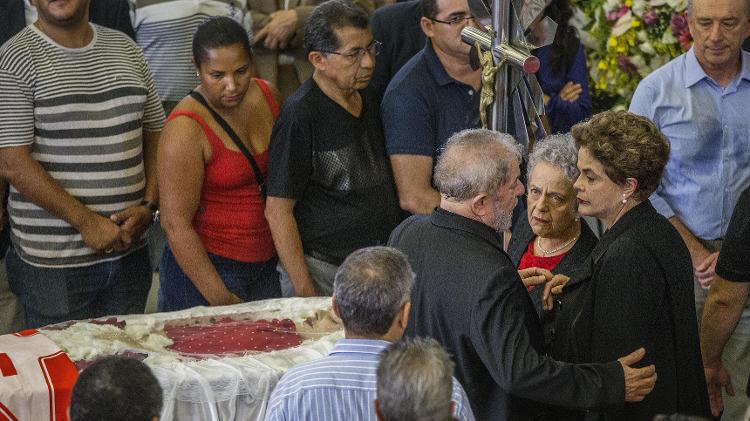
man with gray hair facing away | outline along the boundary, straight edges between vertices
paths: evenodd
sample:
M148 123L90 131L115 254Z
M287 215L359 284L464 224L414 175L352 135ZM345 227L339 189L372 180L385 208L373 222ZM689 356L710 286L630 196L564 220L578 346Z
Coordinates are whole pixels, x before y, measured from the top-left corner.
M642 348L616 361L604 363L577 365L559 362L542 354L543 334L535 309L513 263L503 249L500 232L509 228L513 209L524 189L519 180L520 150L511 135L480 129L457 132L448 141L434 171L434 183L441 194L441 204L429 217L411 216L392 232L389 244L405 252L417 273L411 299L412 303L407 336L427 336L435 338L455 357L456 376L465 388L477 418L483 420L532 420L548 408L533 401L569 408L587 409L641 400L653 389L656 379L655 367L632 368L646 353Z
M446 351L433 338L407 338L388 347L383 353L377 371L377 398L374 403L378 421L443 421L454 420L453 416L454 404L451 399L454 365Z
M394 249L386 247L371 247L354 251L341 264L335 275L332 303L334 312L340 317L344 325L345 339L339 340L327 357L293 367L281 379L272 394L266 412L266 421L320 420L335 421L376 420L373 403L376 397L376 372L381 352L389 345L400 340L407 325L414 275L404 254ZM452 399L455 403L455 414L459 420L474 420L466 395L458 382L453 380Z

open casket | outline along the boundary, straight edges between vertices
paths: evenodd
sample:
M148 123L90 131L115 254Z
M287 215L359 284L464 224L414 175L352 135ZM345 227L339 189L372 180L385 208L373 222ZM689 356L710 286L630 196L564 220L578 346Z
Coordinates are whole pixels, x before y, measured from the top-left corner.
M108 317L94 320L67 322L42 328L38 331L60 348L81 370L101 357L115 354L140 359L152 369L164 390L164 407L161 420L262 420L272 391L282 374L296 364L326 356L337 340L343 337L342 326L332 313L330 297L274 299L223 307L198 307L178 312Z

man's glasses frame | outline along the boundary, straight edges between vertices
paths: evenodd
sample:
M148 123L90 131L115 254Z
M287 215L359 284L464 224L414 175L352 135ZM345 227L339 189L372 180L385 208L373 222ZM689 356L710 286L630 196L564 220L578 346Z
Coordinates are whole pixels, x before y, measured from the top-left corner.
M429 18L431 21L444 24L451 26L455 25L459 25L465 21L467 21L475 19L476 18L472 15L469 15L465 16L456 16L452 18L449 20L442 20L434 18Z
M374 40L365 48L358 48L350 52L346 53L339 52L333 51L320 51L321 53L338 55L346 59L352 63L359 63L363 58L365 54L369 53L374 57L379 55L381 51L382 47L382 42Z

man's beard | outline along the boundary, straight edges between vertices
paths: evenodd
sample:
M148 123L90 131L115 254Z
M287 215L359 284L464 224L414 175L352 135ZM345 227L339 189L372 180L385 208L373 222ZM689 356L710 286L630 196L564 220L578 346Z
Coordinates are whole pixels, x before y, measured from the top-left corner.
M499 201L495 202L493 206L494 216L493 224L496 230L501 233L506 230L510 229L512 222L513 212L504 210L501 205Z

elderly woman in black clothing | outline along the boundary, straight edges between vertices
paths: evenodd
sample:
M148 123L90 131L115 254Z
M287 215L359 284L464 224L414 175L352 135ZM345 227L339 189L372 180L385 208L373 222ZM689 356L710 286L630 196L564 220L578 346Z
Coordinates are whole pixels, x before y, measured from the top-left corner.
M678 233L665 218L655 211L648 199L658 186L669 152L669 146L665 138L649 120L623 111L607 111L573 127L572 134L578 147L578 167L581 173L574 185L581 214L599 217L607 229L587 260L564 287L562 303L555 320L556 335L552 351L555 358L573 362L604 362L643 346L647 352L641 364L655 364L658 377L654 390L642 402L626 404L586 415L585 419L616 420L651 420L657 414L682 413L703 416L710 415L700 351L694 302L690 256Z
M584 261L596 244L597 238L585 222L580 221L577 210L576 193L572 185L580 173L576 166L577 152L573 138L569 135L552 135L537 143L528 160L527 211L527 218L519 218L514 228L512 237L508 247L508 253L530 291L530 295L541 320L545 326L545 335L549 341L550 329L554 314L551 310L549 295L551 287L558 281L559 277L546 285L540 285L550 280L553 275L564 276L564 281Z

